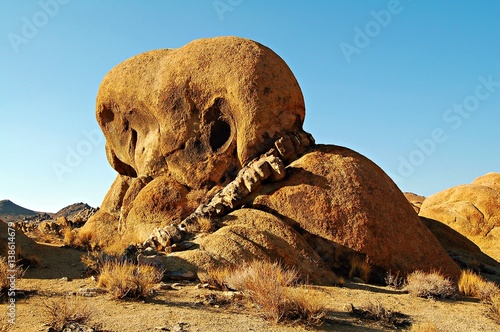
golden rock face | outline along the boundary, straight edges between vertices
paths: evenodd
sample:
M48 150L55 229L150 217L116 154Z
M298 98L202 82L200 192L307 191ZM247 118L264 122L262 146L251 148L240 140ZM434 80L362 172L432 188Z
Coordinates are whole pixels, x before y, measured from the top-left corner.
M303 97L296 79L284 61L270 49L253 41L235 37L220 37L196 40L178 49L155 50L137 55L116 66L104 78L98 93L96 115L107 141L107 155L111 164L120 174L132 177L154 177L168 172L176 181L191 188L197 188L218 183L239 170L246 162L264 152L280 136L301 131L305 113Z

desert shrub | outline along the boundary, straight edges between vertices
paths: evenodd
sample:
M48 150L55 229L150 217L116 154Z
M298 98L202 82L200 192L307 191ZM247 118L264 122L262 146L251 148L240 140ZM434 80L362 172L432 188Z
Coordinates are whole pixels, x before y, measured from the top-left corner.
M393 274L389 271L384 279L385 284L390 287L398 290L403 288L407 285L406 284L405 278L400 276L399 273Z
M66 227L63 232L63 240L64 244L69 246L73 247L77 244L75 243L77 238L75 232L70 227Z
M371 267L367 260L362 258L358 256L351 256L349 259L350 270L349 271L349 278L353 279L351 278L357 277L364 281L364 282L368 282L370 278L371 272Z
M355 308L351 303L351 309L350 314L355 317L365 320L376 322L380 324L385 327L394 328L400 328L407 327L411 325L411 323L408 316L399 312L385 308L380 302L372 303L374 302L369 302L367 305L359 308Z
M205 271L199 274L200 282L209 284L210 286L218 289L225 290L229 289L228 284L227 286L227 281L229 277L234 271L234 267L215 267L217 268L212 268Z
M450 278L447 278L438 272L427 273L422 271L415 271L407 276L407 282L406 289L409 293L418 297L429 298L453 298L456 294L456 288Z
M311 292L306 289L300 288L292 288L288 287L285 290L286 301L284 305L284 318L291 321L299 321L311 326L317 326L321 325L327 313L325 308L323 296Z
M85 270L86 274L90 276L94 276L100 274L105 262L110 261L117 261L116 257L108 255L102 252L91 251L81 256L81 262L86 266Z
M438 332L438 330L437 326L433 323L428 322L426 323L413 324L410 330L412 332Z
M127 262L106 261L102 267L98 280L98 286L102 287L112 294L114 299L135 298L143 298L151 295L154 287L163 277L163 271L154 266L146 265L137 265Z
M463 270L458 283L458 288L461 294L467 296L476 297L487 303L491 302L491 300L496 294L500 293L500 289L494 282L488 281L484 279L478 274L470 270L465 270L464 272Z
M44 303L45 309L47 316L47 324L57 331L62 331L67 324L76 323L94 327L98 327L98 325L92 322L95 312L91 307L80 298L66 297L54 299L49 302Z
M213 221L209 218L205 217L198 217L197 220L198 226L199 224L199 229L201 232L210 233L214 231L215 230L215 226Z
M96 242L94 237L94 233L91 231L81 230L76 231L75 238L73 242L75 246L84 248L88 250L92 250L96 249Z
M264 318L276 322L288 321L301 322L308 324L319 324L326 313L323 309L318 300L292 287L297 286L299 275L297 270L284 268L280 264L256 260L238 269L232 271L224 280L230 288L242 291L251 302L258 306Z
M292 269L284 269L277 263L256 260L239 269L236 270L226 279L231 288L242 291L250 300L259 306L262 310L264 318L276 321L280 321L285 314L284 309L284 305L286 301L285 287L293 285L296 281L298 277L297 271Z
M489 313L490 317L500 324L500 294L498 293L491 297L490 307L489 308Z

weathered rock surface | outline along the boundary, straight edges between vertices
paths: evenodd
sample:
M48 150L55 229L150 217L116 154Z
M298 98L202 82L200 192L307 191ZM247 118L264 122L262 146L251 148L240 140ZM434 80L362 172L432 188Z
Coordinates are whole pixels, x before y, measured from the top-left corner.
M16 255L16 259L22 263L26 269L27 264L22 261L27 261L29 262L32 258L36 258L40 263L41 257L40 252L41 250L40 245L31 239L21 232L14 228L14 223L10 223L11 227L9 227L9 223L5 223L4 221L0 220L0 234L3 234L0 238L0 256L8 257L9 244L10 246L14 243Z
M446 251L460 267L463 270L468 269L480 272L483 276L496 281L500 281L500 263L491 257L481 251L481 249L472 241L447 225L438 221L432 219L421 217L422 222L424 223L435 236Z
M416 269L431 270L440 267L443 272L456 277L459 273L458 267L447 254L433 235L422 223L402 193L388 176L375 164L363 156L349 149L335 146L319 146L315 150L303 156L288 167L286 180L270 185L262 190L263 194L257 195L251 205L270 212L296 225L305 232L323 240L323 248L325 241L335 243L346 249L365 254L375 269L380 268L395 271L408 272ZM331 266L336 267L335 255L330 253Z
M222 227L216 232L199 237L193 241L195 245L192 250L174 252L163 258L162 263L168 271L179 271L183 273L191 271L195 273L219 266L237 266L253 260L264 260L279 261L285 266L297 268L300 272L303 279L320 284L333 284L338 280L336 276L309 245L300 234L289 225L276 216L259 210L243 208L230 213L221 219Z
M404 195L409 202L412 206L414 210L418 213L420 210L422 204L425 199L425 197L423 196L408 192L405 192Z
M196 40L180 48L150 51L128 59L111 70L102 81L97 98L97 119L105 135L108 160L118 173L132 177L153 177L167 173L178 182L191 188L197 188L223 182L243 165L267 149L280 137L292 132L300 132L305 113L303 97L296 79L284 61L270 49L254 41L235 37L220 37Z
M500 261L500 173L490 173L475 180L469 185L461 185L444 190L427 198L422 205L419 215L423 217L440 221L471 240L484 252L498 261Z
M98 211L98 209L94 208L89 205L81 202L79 203L72 204L60 210L52 217L56 220L61 217L65 218L71 223L77 225L75 226L80 226L84 224L88 219Z

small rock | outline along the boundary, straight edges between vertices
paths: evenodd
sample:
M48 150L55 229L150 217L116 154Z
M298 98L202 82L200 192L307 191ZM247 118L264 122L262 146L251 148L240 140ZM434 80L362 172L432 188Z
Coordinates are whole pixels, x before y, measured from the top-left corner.
M61 277L63 278L59 279L60 281L67 282L69 281L68 277Z
M154 248L148 247L143 251L145 252L143 252L145 256L149 256L156 255L157 253L157 252Z
M364 283L364 282L361 278L357 277L353 277L352 280L353 282L358 283Z
M165 269L165 267L162 259L164 256L158 255L148 256L142 254L142 253L137 256L137 261L139 265L152 265L157 267L160 269Z
M205 289L210 287L210 284L208 283L199 283L196 287L196 288L201 289Z
M187 242L178 243L174 243L174 244L170 246L165 248L165 252L169 253L174 252L182 251L187 250L193 248L196 244L192 242L186 241Z
M93 297L97 295L98 294L102 294L106 293L106 290L98 288L80 288L76 293L76 295L87 297Z
M164 290L171 290L173 289L173 285L162 282L156 286L157 289Z
M182 239L182 234L178 228L174 225L169 225L164 228L164 229L168 234L169 235L172 242L173 243L177 243L181 241Z

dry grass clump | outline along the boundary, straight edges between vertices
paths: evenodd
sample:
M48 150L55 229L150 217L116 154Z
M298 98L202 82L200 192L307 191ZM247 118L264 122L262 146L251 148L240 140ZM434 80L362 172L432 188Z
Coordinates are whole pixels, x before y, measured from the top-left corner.
M489 313L490 317L494 320L496 321L496 323L500 324L500 294L498 293L493 296L492 296L490 304Z
M85 271L88 276L94 276L100 274L105 262L108 261L116 261L116 257L110 256L105 254L101 252L97 252L89 252L81 256L80 260L86 267Z
M218 267L216 268L209 269L203 272L198 275L201 283L206 283L210 286L218 289L225 290L229 289L229 286L227 284L227 280L232 273L234 273L235 268L231 267Z
M98 286L104 288L110 293L111 293L114 299L135 298L143 298L151 295L155 284L161 281L164 272L156 267L148 265L137 265L127 262L122 262L106 261L102 267L98 280Z
M199 230L202 232L206 233L210 233L214 231L215 230L215 226L213 221L209 218L205 217L198 217L197 220L197 222L199 226Z
M483 302L489 305L488 315L499 324L500 322L500 288L493 282L485 280L478 274L470 270L462 271L462 273L458 285L460 293L464 295L479 298Z
M287 309L288 313L284 316L287 320L291 320L305 323L306 325L313 326L317 326L321 325L327 313L324 303L324 299L320 294L311 292L306 288L298 287L300 288L291 288L289 287L285 289L285 294L287 298Z
M396 274L391 273L391 271L389 271L383 281L387 284L386 285L397 290L399 290L405 287L406 283L405 278L400 276L398 271Z
M96 242L94 237L95 237L94 233L91 231L78 229L78 230L74 229L76 230L69 230L73 233L72 235L68 235L68 241L70 240L72 241L66 244L76 247L80 247L84 248L88 250L92 250L96 249ZM66 232L64 235L65 239L65 244L66 242Z
M55 299L48 302L44 303L46 315L47 313L47 324L52 327L56 331L62 331L68 324L75 323L90 326L94 328L101 328L98 324L92 322L95 312L88 303L86 303L80 298L62 297L64 298Z
M422 271L415 271L408 275L406 289L409 293L418 297L429 298L453 298L456 294L456 288L451 279L444 276L438 272L427 273Z
M242 291L248 299L259 307L264 318L276 322L302 322L306 324L315 325L320 324L326 313L318 300L310 296L296 288L291 288L297 285L299 275L297 270L284 268L280 264L263 261L254 261L230 273L225 279L230 288Z
M377 322L381 324L382 326L390 328L402 328L407 327L411 325L411 323L408 316L399 312L385 308L380 302L372 303L374 302L369 302L367 305L360 308L356 308L351 303L351 309L350 314L355 317L365 320Z
M492 298L496 295L500 293L500 288L493 282L484 280L480 275L470 270L465 270L464 272L463 270L458 283L458 288L461 294L467 296L476 297L483 301L487 303L491 302Z
M73 247L77 244L75 243L77 238L77 237L74 230L73 231L70 227L66 227L63 231L63 240L64 244L69 246Z
M357 277L364 281L364 282L368 282L370 278L371 272L371 267L367 260L362 258L358 256L351 256L349 259L350 270L349 271L349 278L351 279L355 277Z

